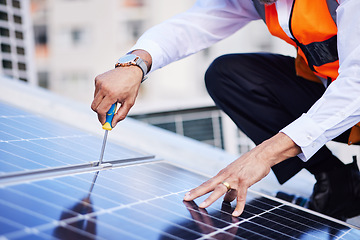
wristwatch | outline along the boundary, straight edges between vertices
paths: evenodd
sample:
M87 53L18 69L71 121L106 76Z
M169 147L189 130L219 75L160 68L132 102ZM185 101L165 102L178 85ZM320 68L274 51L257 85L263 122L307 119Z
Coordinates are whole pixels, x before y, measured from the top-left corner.
M115 65L115 68L120 67L133 66L137 66L142 70L143 74L142 82L147 79L146 73L147 75L147 67L144 61L138 56L134 54L127 54L120 58Z

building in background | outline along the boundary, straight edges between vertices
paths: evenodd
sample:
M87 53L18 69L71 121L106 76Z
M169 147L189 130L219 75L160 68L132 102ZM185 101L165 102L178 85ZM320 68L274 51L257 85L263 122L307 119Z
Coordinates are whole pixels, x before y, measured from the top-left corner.
M191 7L195 0L176 1L172 0L109 0L105 1L91 0L84 1L78 0L67 1L51 0L31 0L32 20L34 24L34 32L36 47L36 62L39 85L65 96L90 104L93 98L94 82L95 76L112 68L117 59L128 51L145 30L170 17ZM206 91L203 79L204 74L208 66L216 57L226 53L261 51L276 52L290 55L295 54L295 50L290 46L270 36L264 23L260 20L250 24L232 36L198 53L150 74L149 79L142 84L137 102L131 111L130 116L180 134L194 138L225 149L233 153L242 153L254 146L222 112L215 108L213 103Z
M29 8L29 1L9 0L0 0L0 34L1 52L0 59L1 57L0 73L16 80L21 80L36 85L37 83L37 79L35 73L35 69L33 47L33 37L30 13Z

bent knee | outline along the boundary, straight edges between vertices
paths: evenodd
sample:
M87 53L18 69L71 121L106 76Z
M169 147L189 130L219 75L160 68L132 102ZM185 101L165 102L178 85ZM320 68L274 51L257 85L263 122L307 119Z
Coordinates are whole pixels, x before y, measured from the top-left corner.
M229 62L231 62L231 54L228 55L223 55L215 59L210 65L205 74L205 83L207 90L210 94L215 92L214 90L218 89L221 85L223 81L221 80L225 79L229 69L228 70Z

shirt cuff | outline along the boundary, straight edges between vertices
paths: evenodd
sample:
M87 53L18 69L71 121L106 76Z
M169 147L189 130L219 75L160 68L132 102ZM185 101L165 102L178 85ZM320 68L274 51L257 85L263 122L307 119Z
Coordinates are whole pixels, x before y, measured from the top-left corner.
M163 56L161 47L155 42L150 40L145 39L143 40L139 40L128 52L128 53L133 51L135 50L139 50L139 49L147 51L151 56L152 60L152 64L149 73L156 70L157 69L161 68L163 65L164 60L162 56Z
M306 161L312 157L328 140L324 135L324 131L310 118L305 114L303 115L281 130L280 132L282 132L288 136L301 148L302 152L298 156L301 160Z

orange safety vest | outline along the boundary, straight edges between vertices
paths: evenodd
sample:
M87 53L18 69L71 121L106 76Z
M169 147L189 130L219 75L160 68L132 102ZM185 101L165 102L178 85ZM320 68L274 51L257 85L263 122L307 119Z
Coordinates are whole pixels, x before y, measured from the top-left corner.
M338 58L337 43L336 10L339 4L336 0L294 0L290 15L289 23L289 28L293 38L291 38L284 32L279 23L276 6L275 3L271 4L262 4L257 0L253 0L255 8L266 24L271 34L280 38L297 48L297 56L295 60L295 66L297 75L312 81L321 82L319 77L325 79L333 81L338 77L339 62ZM349 138L348 144L352 144L360 141L360 122L352 128Z

